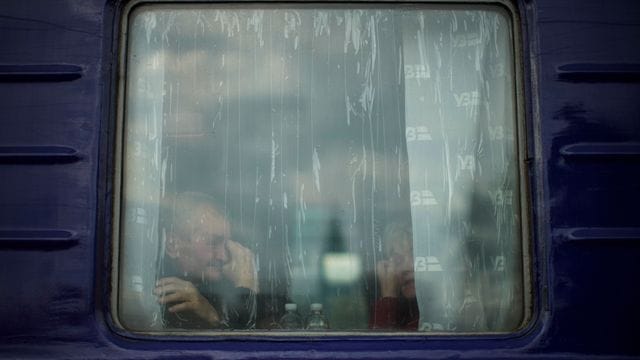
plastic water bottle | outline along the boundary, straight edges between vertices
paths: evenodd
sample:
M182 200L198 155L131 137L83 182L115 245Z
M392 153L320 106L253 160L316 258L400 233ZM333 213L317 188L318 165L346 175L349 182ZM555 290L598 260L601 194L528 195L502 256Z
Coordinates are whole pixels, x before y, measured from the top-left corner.
M309 330L325 330L329 328L328 323L323 313L323 308L322 304L318 303L312 303L311 306L311 313L308 319L306 328Z
M280 322L280 329L288 329L290 330L295 329L302 329L302 320L300 316L297 312L297 305L294 303L286 303L285 306L285 314L281 317Z

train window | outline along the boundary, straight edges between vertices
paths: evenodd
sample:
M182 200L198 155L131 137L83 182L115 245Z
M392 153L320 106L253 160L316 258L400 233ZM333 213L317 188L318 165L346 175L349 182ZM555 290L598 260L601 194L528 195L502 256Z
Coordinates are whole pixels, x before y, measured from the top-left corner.
M508 11L498 6L481 5L351 4L159 4L133 6L123 29L124 39L116 212L114 319L127 331L164 334L315 334L319 332L414 333L488 333L516 331L526 317L526 258L522 213L513 22Z

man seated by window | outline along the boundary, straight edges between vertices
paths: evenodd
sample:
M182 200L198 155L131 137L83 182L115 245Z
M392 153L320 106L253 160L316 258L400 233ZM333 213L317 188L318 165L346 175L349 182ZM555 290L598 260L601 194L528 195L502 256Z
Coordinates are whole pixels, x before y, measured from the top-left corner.
M232 239L230 223L209 197L203 194L190 192L181 194L169 202L163 217L166 238L164 257L154 291L158 302L164 307L164 322L166 328L197 329L247 329L255 327L257 283L256 267L252 251Z

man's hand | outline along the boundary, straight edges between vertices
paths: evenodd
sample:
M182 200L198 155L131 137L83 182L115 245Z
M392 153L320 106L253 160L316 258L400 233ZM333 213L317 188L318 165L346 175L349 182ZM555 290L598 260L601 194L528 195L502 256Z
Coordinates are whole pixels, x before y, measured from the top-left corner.
M168 277L159 279L156 283L156 287L153 292L158 298L159 304L173 304L167 310L172 313L190 312L208 323L210 326L215 327L220 324L220 319L219 315L215 309L191 282L180 279L176 277Z
M258 292L257 277L255 262L253 253L247 248L232 240L227 240L225 245L229 255L229 261L222 267L223 275L229 279L236 287L241 287L249 289L256 293Z

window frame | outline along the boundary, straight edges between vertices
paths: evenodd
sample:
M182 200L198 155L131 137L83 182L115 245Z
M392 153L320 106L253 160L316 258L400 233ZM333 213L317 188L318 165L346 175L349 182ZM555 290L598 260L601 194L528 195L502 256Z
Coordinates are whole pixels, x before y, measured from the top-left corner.
M384 0L315 1L311 0L265 1L238 0L234 1L182 0L130 0L122 6L119 16L120 22L115 24L117 57L116 76L115 126L112 180L113 184L112 207L112 220L107 245L110 251L107 261L111 266L107 275L109 282L107 314L112 330L125 337L153 340L183 340L216 341L243 338L249 341L270 339L279 340L283 338L298 341L311 341L318 337L333 340L346 340L354 337L393 340L435 338L443 339L452 338L467 340L478 338L504 338L515 337L533 327L536 322L536 293L533 280L535 275L532 225L533 211L532 206L527 134L528 123L525 107L524 53L522 39L523 26L517 6L508 0L420 0L416 1ZM517 185L520 207L519 237L522 253L523 317L521 323L515 330L507 332L470 332L374 331L366 330L348 331L311 332L304 330L297 331L259 330L228 330L148 331L142 332L129 330L120 322L118 300L120 284L120 245L122 230L121 221L123 206L124 151L126 99L127 61L129 46L129 21L136 8L147 5L196 5L200 4L241 6L249 9L253 6L284 6L291 5L348 7L350 5L381 6L408 5L417 7L435 5L462 7L466 5L477 7L502 8L510 23L513 55L511 62L513 67L514 91L512 97L514 108L514 148L517 165Z

